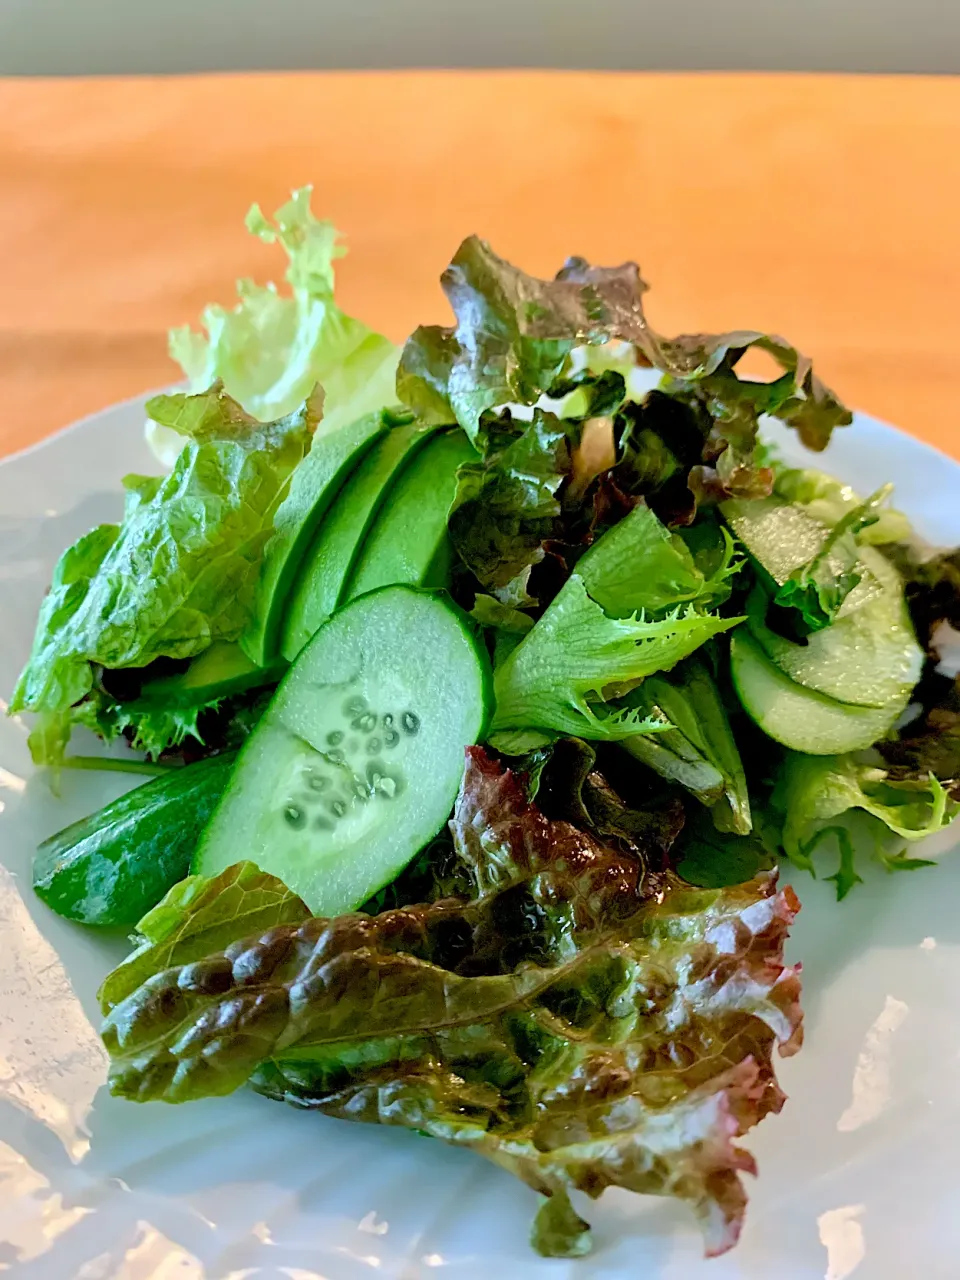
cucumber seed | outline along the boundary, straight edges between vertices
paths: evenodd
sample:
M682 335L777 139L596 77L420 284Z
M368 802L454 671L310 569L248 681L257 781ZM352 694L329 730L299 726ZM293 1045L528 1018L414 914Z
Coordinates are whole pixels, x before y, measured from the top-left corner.
M306 814L302 808L293 804L288 804L283 811L283 815L285 820L293 829L298 830L303 828L306 824Z
M411 711L407 711L402 714L401 721L402 727L405 733L412 736L418 732L420 725L420 720L418 716Z

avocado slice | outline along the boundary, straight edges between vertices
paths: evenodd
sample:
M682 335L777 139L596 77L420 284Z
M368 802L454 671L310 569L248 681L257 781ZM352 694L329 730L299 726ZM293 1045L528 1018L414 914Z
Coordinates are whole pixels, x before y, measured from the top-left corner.
M345 602L383 586L399 583L430 588L442 588L448 586L453 554L447 531L447 519L456 495L458 467L478 460L478 454L463 432L458 429L434 438L400 475L360 551L343 598Z
M283 620L288 598L303 560L320 524L347 479L369 450L391 427L412 422L413 414L385 409L368 415L327 435L321 433L315 440L309 453L294 473L288 494L275 515L273 533L266 545L258 581L252 618L240 639L241 648L255 665L266 668L278 655Z
M145 683L137 700L139 704L163 707L186 707L201 706L216 700L277 682L286 666L282 661L265 668L252 662L237 644L218 640L191 661L188 667L179 673L158 678Z
M282 655L291 663L322 623L330 617L341 601L345 584L367 533L388 497L393 482L403 469L439 428L414 422L389 430L369 451L351 476L320 527L302 564L285 612L281 644Z

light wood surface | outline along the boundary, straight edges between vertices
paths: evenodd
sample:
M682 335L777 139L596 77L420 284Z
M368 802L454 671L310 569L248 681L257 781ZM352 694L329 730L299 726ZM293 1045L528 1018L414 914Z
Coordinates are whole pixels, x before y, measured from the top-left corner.
M351 253L339 268L343 306L399 340L415 323L446 318L437 278L463 235L476 230L527 270L551 274L571 252L606 264L636 257L651 284L650 319L665 331L753 327L781 332L814 357L818 370L845 399L960 457L956 391L960 383L960 79L769 75L405 72L0 82L0 454L22 448L85 414L177 376L165 353L166 327L195 319L206 301L229 302L237 275L270 278L282 270L282 258L244 232L243 215L254 198L271 210L293 186L314 182L314 207L345 231Z

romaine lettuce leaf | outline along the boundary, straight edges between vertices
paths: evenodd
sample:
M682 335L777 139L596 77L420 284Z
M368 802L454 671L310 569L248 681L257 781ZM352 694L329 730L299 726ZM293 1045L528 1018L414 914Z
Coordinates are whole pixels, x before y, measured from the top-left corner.
M234 640L248 621L262 550L272 530L273 514L286 493L292 473L309 449L320 415L323 395L316 393L291 415L273 422L257 423L219 386L197 396L159 396L148 407L157 420L175 426L188 440L171 473L161 479L130 476L123 524L97 528L65 552L55 572L51 591L41 610L31 654L13 694L10 712L37 711L46 718L35 744L48 762L55 762L69 736L69 723L84 719L74 708L94 687L94 669L144 668L157 657L186 658L204 651L215 639Z
M798 976L783 963L783 942L798 905L790 890L778 893L770 873L734 888L696 892L672 877L648 877L633 854L608 846L566 822L550 821L528 800L519 781L476 748L471 750L452 826L458 855L474 876L473 901L450 899L369 916L282 922L284 889L271 879L243 869L188 888L153 912L145 945L106 983L102 994L113 1093L138 1100L181 1101L228 1092L248 1079L270 1096L348 1119L408 1127L474 1149L548 1197L534 1225L534 1245L557 1255L581 1254L589 1243L585 1225L567 1204L572 1189L597 1197L608 1186L684 1199L701 1219L708 1253L720 1253L736 1242L746 1203L739 1174L755 1167L737 1139L785 1100L774 1075L773 1055L794 1053L801 1038ZM270 899L269 912L248 911L231 878Z
M194 392L202 391L219 379L230 395L255 417L264 422L291 414L320 383L326 395L323 429L325 433L396 401L396 376L399 348L358 320L346 315L334 302L334 260L344 254L333 224L316 219L310 209L311 187L296 190L289 201L277 210L271 223L255 204L246 218L249 230L267 243L279 242L290 261L286 275L292 293L283 296L272 283L262 287L247 279L237 282L239 302L232 310L213 304L202 313L203 335L186 326L170 332L169 353L182 367ZM148 424L148 440L161 461L171 466L184 442L176 423Z

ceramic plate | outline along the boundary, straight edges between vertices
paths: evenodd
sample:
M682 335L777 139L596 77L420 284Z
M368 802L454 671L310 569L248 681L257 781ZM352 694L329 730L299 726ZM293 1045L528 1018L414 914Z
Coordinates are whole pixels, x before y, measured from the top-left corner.
M829 885L804 878L797 883L804 906L788 952L805 963L806 1048L780 1069L790 1100L782 1115L766 1120L748 1141L760 1165L741 1244L720 1260L705 1263L692 1217L684 1206L610 1191L589 1211L597 1248L589 1259L572 1263L539 1259L526 1244L535 1194L481 1159L404 1132L363 1127L289 1110L249 1093L179 1108L118 1102L105 1093L106 1060L98 1038L95 990L123 947L60 920L35 899L30 888L30 857L39 840L126 789L129 778L68 773L58 799L30 765L24 724L0 717L0 1271L18 1280L485 1280L605 1280L628 1276L656 1280L952 1280L960 1273L960 1166L960 857L950 857L951 838L938 837L943 866L899 877L874 874L839 906ZM36 614L59 552L93 524L120 517L119 476L155 468L142 442L142 400L115 407L0 465L0 694L9 693L28 650ZM889 479L922 535L938 543L960 543L960 466L891 428L861 416L853 428L837 433L824 465L865 493Z

